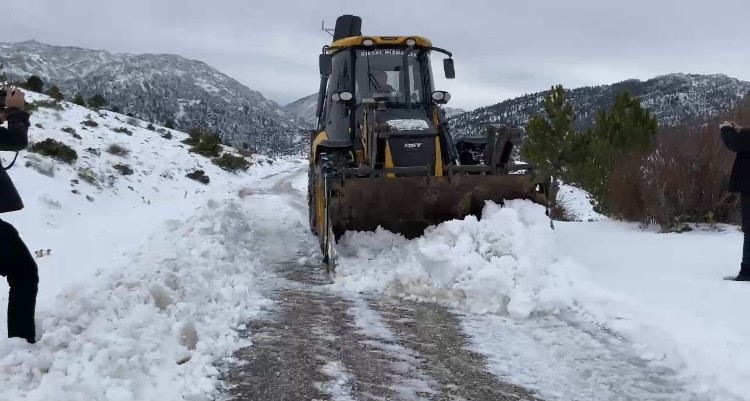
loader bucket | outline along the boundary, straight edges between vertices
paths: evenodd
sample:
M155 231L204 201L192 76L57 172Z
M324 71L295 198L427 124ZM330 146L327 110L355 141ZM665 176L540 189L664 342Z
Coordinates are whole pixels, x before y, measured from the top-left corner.
M546 206L546 186L538 186L531 176L518 174L506 174L504 175L461 175L450 177L444 176L351 178L340 181L335 186L337 195L332 196L329 212L334 234L338 238L348 231L375 231L378 226L411 239L421 236L429 226L455 219L462 219L470 214L480 217L486 201L502 204L507 200L516 199L527 199Z

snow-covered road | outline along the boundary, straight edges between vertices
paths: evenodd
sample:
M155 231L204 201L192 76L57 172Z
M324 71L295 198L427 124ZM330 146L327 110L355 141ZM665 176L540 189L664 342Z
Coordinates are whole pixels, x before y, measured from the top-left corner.
M350 234L339 245L343 259L334 277L325 276L315 238L307 228L305 160L284 160L256 170L250 178L228 183L192 199L157 205L170 219L161 223L150 221L150 237L130 240L144 245L130 249L130 257L99 271L88 270L59 284L59 297L46 297L40 308L40 341L32 346L14 340L0 341L0 400L198 400L221 399L244 400L506 400L743 400L739 394L700 380L695 364L685 370L676 355L633 340L614 329L632 321L616 298L602 296L592 282L574 282L587 273L567 254L576 247L558 237L589 226L568 226L551 235L548 222L525 203L512 203L505 209L488 208L483 221L450 222L412 242L385 232ZM730 378L743 377L746 371L736 370ZM602 259L586 259L586 264L602 263ZM147 220L134 209L134 220Z
M572 313L552 313L553 309L566 306L554 292L547 293L534 277L515 277L522 292L513 295L528 301L518 304L516 313L507 314L508 298L500 281L488 274L468 279L458 293L434 280L461 283L447 265L437 263L443 249L428 245L431 271L422 276L413 270L415 252L406 241L401 242L386 233L354 235L339 245L344 257L335 277L324 276L315 240L307 230L305 198L306 170L302 167L273 176L268 183L243 191L253 205L254 251L267 269L261 286L264 296L274 300L276 306L268 310L265 318L249 325L253 345L236 355L250 363L231 371L226 379L235 386L230 392L237 399L265 399L272 394L277 399L324 399L380 399L462 399L631 400L710 400L692 393L679 375L657 361L644 358L634 346L618 336ZM513 225L521 237L534 231L534 223L531 229ZM549 301L548 309L535 310L543 297ZM545 255L528 255L543 266ZM527 269L545 276L543 269L527 265ZM532 238L523 252L534 253ZM471 259L459 269L471 272ZM506 239L496 238L501 247Z

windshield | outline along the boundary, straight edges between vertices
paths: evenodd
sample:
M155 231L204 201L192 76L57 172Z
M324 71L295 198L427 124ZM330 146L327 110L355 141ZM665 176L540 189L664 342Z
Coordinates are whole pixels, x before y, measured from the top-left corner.
M403 50L397 49L379 49L375 50L356 50L356 67L357 75L356 80L355 95L358 102L371 102L377 100L386 100L392 103L405 104L409 95L412 103L421 103L425 96L423 86L422 70L419 63L418 52L412 50L407 58L407 68L409 80L409 88L404 90L403 73L404 69Z

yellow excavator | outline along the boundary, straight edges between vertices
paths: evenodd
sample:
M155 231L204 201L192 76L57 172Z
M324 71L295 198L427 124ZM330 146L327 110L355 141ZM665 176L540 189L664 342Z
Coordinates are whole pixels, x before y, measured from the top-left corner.
M433 46L429 39L421 36L382 36L362 35L360 16L343 15L337 18L332 42L324 47L319 57L320 81L316 114L318 125L310 134L308 189L309 222L311 231L318 237L323 259L329 272L335 268L335 242L348 231L372 231L380 227L410 239L421 236L427 227L471 215L480 217L486 201L502 204L509 199L526 199L548 206L550 178L537 176L532 165L514 162L513 151L523 140L523 131L512 125L490 124L477 136L452 138L443 107L450 99L450 93L434 89L430 55L435 52L444 54L443 67L446 79L454 79L455 71L451 52Z

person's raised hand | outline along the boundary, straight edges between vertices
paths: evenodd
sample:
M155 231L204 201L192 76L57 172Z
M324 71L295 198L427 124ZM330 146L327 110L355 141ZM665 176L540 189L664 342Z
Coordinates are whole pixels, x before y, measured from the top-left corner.
M7 94L5 100L5 104L6 108L11 109L16 109L23 110L25 106L25 95L20 89L16 88L6 88Z

